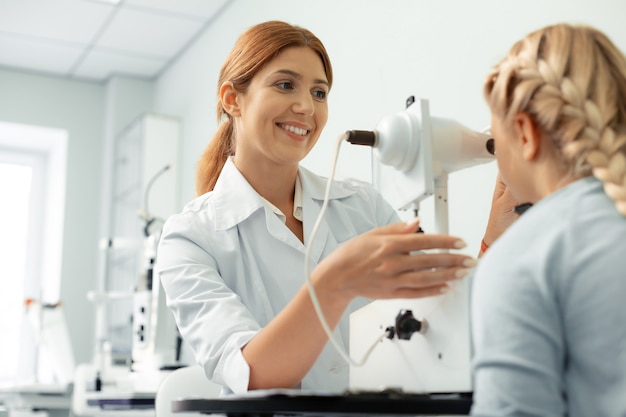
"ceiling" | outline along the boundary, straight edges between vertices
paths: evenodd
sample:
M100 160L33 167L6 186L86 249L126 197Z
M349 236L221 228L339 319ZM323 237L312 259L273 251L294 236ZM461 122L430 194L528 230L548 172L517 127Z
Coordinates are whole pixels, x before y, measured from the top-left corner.
M232 0L0 0L0 68L5 68L92 82L104 82L113 75L123 75L145 79L154 79L192 43Z

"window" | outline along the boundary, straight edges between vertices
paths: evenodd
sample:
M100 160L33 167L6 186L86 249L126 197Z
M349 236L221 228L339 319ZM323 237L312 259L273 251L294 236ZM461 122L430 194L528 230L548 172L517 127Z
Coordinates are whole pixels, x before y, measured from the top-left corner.
M0 206L0 237L0 253L4 254L2 264L3 276L0 294L0 331L7 336L4 340L20 340L20 320L14 320L22 315L15 313L21 311L24 298L24 286L26 271L26 251L28 224L29 203L31 184L32 166L13 163L5 163L0 160L0 178L4 179L0 183L0 195L6 196ZM19 355L19 343L0 343L0 361L4 358L8 359L0 368L0 379L4 379L17 374L17 359Z
M0 384L31 381L44 382L50 379L50 368L44 364L36 365L42 352L38 343L37 323L27 316L25 302L29 298L40 304L54 304L60 301L60 286L66 171L67 133L61 130L0 122L0 194L3 202L0 206L0 294L0 333L3 341L0 345Z

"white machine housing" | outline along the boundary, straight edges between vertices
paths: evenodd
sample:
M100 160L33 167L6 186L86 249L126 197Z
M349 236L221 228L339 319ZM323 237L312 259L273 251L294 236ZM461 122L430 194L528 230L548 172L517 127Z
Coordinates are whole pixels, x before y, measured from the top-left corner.
M134 292L133 305L132 363L130 368L134 371L152 371L179 365L178 350L178 334L176 324L173 316L166 304L164 289L158 276L152 272L157 253L158 240L161 233L154 233L146 238L144 252L145 259L144 266L144 271L140 272L142 282L148 279L146 275L151 275L150 285L142 285Z
M400 299L375 301L355 312L350 317L350 355L355 358L362 358L373 341L387 328L395 325L395 318L401 310L411 310L415 318L426 321L427 331L413 334L410 340L392 339L383 339L363 366L350 366L350 389L356 391L379 391L387 389L395 389L410 393L463 393L472 391L470 368L470 340L468 315L469 301L468 281L461 281L450 292L442 296L416 300Z
M356 391L379 391L383 389L395 389L415 393L468 393L472 391L470 364L469 297L470 280L462 280L454 285L449 292L441 296L412 300L377 300L350 315L350 356L361 359L369 347L388 327L395 326L395 318L401 310L410 310L415 318L426 322L426 330L412 335L409 340L384 338L363 365L350 367L350 389ZM490 136L471 130L452 120L431 117L427 100L421 99L413 102L403 111L383 119L375 129L376 141L373 151L375 159L392 168L389 180L385 184L392 188L379 188L380 193L398 210L418 209L420 201L434 195L436 233L448 234L448 210L447 181L448 173L495 160L487 146Z

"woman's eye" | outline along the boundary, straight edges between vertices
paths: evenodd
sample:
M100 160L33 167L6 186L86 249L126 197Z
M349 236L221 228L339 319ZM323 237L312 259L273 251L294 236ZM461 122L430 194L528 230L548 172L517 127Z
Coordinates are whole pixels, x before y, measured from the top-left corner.
M285 81L277 83L277 86L281 89L288 90L293 89L293 86L291 82L287 81Z
M326 98L327 94L327 92L323 90L315 90L313 93L314 97L320 100L324 100Z

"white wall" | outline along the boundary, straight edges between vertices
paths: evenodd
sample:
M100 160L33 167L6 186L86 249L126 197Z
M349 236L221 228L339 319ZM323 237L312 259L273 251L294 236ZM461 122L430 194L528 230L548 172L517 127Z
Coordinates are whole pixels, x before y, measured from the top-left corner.
M529 0L521 1L499 0L392 0L388 1L374 0L233 0L211 27L156 83L156 111L182 116L184 134L181 177L183 202L193 197L195 163L216 128L215 115L216 84L220 65L240 33L248 27L263 20L278 19L306 27L318 35L325 44L333 62L335 81L329 98L330 116L328 124L317 146L305 160L304 165L323 175L328 175L336 135L348 129L373 129L383 116L403 109L405 99L410 95L429 99L432 116L452 118L477 131L489 125L489 114L481 94L483 80L490 67L503 57L514 42L527 33L545 25L562 21L592 24L606 33L626 52L626 33L623 29L626 5L623 0ZM470 245L466 251L471 254L477 253L488 213L496 167L492 163L451 174L450 181L450 231L465 238ZM343 144L337 168L337 177L351 176L370 180L370 150ZM421 215L428 231L432 222L432 209L425 203Z

